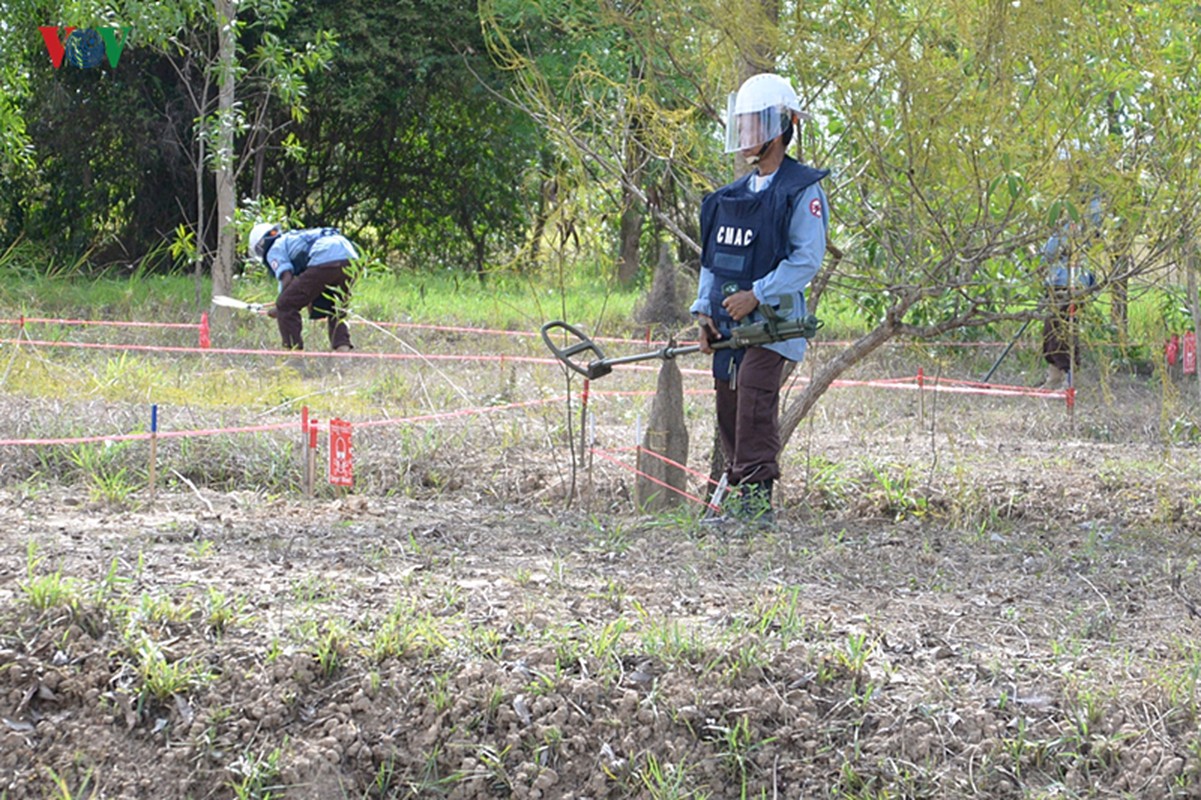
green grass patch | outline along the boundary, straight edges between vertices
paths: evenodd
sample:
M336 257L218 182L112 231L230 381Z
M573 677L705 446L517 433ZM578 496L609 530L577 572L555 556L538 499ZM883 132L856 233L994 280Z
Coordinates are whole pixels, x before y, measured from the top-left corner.
M491 272L484 283L474 276L455 271L374 273L357 282L350 305L353 312L371 321L452 325L513 330L536 330L549 320L562 319L601 335L642 335L645 327L634 322L635 310L645 294L644 287L617 287L597 276L594 270L583 269L571 276ZM207 276L198 283L191 275L105 274L93 277L73 268L46 271L22 270L19 279L0 285L0 316L18 316L198 323L200 313L208 309L212 290ZM821 307L825 338L859 335L869 329L869 322L852 300L828 294ZM271 302L277 293L277 283L258 270L236 277L232 294L250 302ZM264 346L274 346L275 327L249 317L235 317L234 327L251 331L267 330ZM47 328L38 328L38 339L48 335Z

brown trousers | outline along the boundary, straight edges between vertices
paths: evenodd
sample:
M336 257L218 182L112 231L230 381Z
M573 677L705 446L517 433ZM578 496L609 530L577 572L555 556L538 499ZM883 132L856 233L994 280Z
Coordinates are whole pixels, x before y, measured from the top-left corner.
M1043 326L1043 356L1047 363L1065 372L1073 371L1073 360L1079 363L1079 352L1078 335L1071 302L1056 299Z
M736 388L732 388L729 381L715 380L717 420L720 441L727 465L730 485L779 479L780 472L778 458L781 445L778 423L780 384L786 359L776 352L760 347L748 347L736 372Z
M285 349L303 350L301 311L324 296L332 299L335 311L327 316L328 333L331 349L351 346L349 329L345 321L345 316L338 308L349 300L351 279L344 269L350 264L344 260L316 266L311 266L293 279L276 299L277 323Z

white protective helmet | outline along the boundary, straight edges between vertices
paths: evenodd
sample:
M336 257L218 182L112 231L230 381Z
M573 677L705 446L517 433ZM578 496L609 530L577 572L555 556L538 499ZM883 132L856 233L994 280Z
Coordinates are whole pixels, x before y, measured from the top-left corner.
M262 258L264 254L265 240L268 235L274 231L278 232L280 226L276 223L262 222L254 225L250 233L248 243L248 248L251 255L258 258Z
M726 130L727 134L726 153L732 153L762 146L788 130L792 123L794 112L800 114L799 100L788 79L772 73L761 73L748 78L735 93L729 94Z

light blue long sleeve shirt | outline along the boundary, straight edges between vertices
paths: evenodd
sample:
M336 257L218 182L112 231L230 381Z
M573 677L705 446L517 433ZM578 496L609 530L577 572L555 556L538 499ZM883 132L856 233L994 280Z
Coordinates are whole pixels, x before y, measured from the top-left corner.
M311 239L314 233L320 233L321 229L308 229L304 230L284 232L272 246L267 255L268 261L275 276L279 278L286 272L295 272L294 258L304 250L306 242ZM359 255L353 244L341 234L318 235L309 249L308 267L316 267L339 261L356 259Z

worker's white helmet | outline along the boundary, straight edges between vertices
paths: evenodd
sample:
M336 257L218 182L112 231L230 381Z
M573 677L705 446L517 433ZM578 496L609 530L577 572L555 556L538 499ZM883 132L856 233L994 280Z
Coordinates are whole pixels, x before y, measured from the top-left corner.
M273 232L278 232L280 226L276 223L262 222L254 225L249 235L248 248L249 252L255 257L262 258L265 251L266 237Z
M748 78L735 93L731 93L728 100L726 153L731 153L761 146L787 131L792 124L794 113L799 114L800 110L798 96L787 79L773 73L761 73Z

